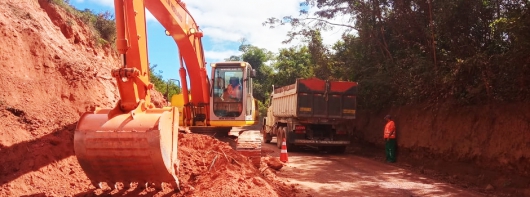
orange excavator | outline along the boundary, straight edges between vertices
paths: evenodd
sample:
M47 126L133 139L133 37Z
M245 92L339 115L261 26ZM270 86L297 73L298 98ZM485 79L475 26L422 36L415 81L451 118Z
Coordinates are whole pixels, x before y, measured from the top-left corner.
M161 188L162 183L170 183L178 190L178 172L179 160L177 154L179 129L201 132L208 131L228 133L232 128L254 124L256 117L256 102L252 95L252 77L256 74L249 63L243 62L224 62L211 64L212 70L212 81L206 74L205 62L201 39L203 34L186 8L185 4L179 0L114 0L117 35L116 45L121 58L121 64L119 68L112 70L112 75L116 80L121 98L113 109L97 109L83 114L78 122L74 136L74 149L80 165L94 186L102 187L101 182L116 187L118 182L127 187L133 182L137 182L140 187L144 187L149 183ZM171 107L156 108L151 101L149 92L154 88L149 79L145 9L147 8L166 30L166 34L174 39L179 49L180 68L179 72L182 84L182 94L173 96ZM261 142L246 139L239 142L236 149L255 160L261 155ZM191 90L187 86L187 77L189 77Z

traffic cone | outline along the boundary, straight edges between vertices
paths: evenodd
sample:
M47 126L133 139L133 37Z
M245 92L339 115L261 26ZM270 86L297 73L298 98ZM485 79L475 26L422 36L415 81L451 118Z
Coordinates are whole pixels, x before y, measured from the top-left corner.
M280 157L280 161L286 163L284 162L288 162L288 155L286 145L286 141L284 137L283 140L281 150Z

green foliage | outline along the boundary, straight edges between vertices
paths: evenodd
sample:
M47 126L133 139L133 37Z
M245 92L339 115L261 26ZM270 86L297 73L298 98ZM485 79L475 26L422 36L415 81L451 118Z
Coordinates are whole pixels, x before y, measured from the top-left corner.
M266 117L267 115L267 110L269 106L270 103L268 102L271 100L268 100L264 103L258 100L258 109L259 117Z
M444 1L422 0L400 1L391 0L387 1L307 0L307 4L318 9L314 16L304 11L300 17L286 16L282 20L271 18L263 24L274 25L291 24L294 30L288 34L288 42L298 35L306 39L311 56L314 72L326 78L357 81L360 85L359 94L359 108L377 109L395 105L448 102L469 105L497 102L528 101L530 97L530 69L530 5L526 0L503 1L484 0L480 1L456 0ZM333 51L322 45L319 31L338 26L350 28L344 32L343 39L332 46ZM337 17L350 16L350 24L334 24L327 20ZM281 72L292 68L283 67Z
M97 15L95 22L92 24L94 27L98 32L101 38L102 38L107 41L112 42L113 42L116 36L116 27L114 18L110 12L106 11Z
M174 80L169 79L165 81L162 77L162 71L158 71L158 73L154 72L157 65L155 64L151 66L150 65L149 72L150 76L149 79L150 81L154 86L157 91L162 93L166 99L166 100L170 101L172 96L181 92L181 89L178 83L177 85Z
M313 69L314 73L318 73L320 79L329 79L333 78L332 75L332 69L333 71L332 63L330 60L330 53L327 47L323 44L323 40L321 36L320 31L316 30L311 30L310 36L308 40L307 39L308 44L308 48L310 55L311 65L313 65Z
M312 65L311 55L308 47L304 46L298 46L285 49L280 49L279 55L277 57L273 67L277 70L273 77L275 87L279 87L295 83L297 78L306 78L314 76Z
M49 3L52 3L60 6L63 7L69 6L69 0L48 0Z
M95 13L88 9L82 10L78 10L73 7L69 4L69 0L49 0L49 2L59 6L79 19L89 26L89 28L98 36L95 38L96 44L103 45L110 43L114 43L116 36L116 29L114 17L111 12L107 11L100 13ZM72 25L75 23L71 21L67 21L67 25Z
M238 48L244 53L240 56L232 56L226 60L233 61L245 61L250 63L257 72L257 76L253 79L253 90L254 96L258 101L258 105L260 117L265 117L270 103L270 95L272 91L272 86L279 87L295 83L297 78L306 78L314 76L312 58L311 52L307 46L300 46L283 49L280 50L279 54L274 54L264 49L249 44L245 44L243 39L241 46Z

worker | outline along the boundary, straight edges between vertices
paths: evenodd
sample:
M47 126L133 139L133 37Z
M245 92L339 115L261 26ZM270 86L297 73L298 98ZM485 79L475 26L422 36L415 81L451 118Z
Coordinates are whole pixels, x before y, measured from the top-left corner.
M242 112L242 102L241 104L242 98L242 87L240 83L239 82L239 78L237 77L230 77L229 84L225 89L223 95L223 101L226 102L236 102L238 103L233 103L228 106L224 107L230 112L234 112L234 114L238 114L235 116L239 116Z
M385 126L384 132L385 146L386 158L386 162L392 163L396 162L396 129L394 121L392 119L391 115L386 115L384 118L387 122Z
M240 101L242 96L241 93L241 84L239 83L239 79L236 77L230 77L229 84L227 87L226 91L228 98Z

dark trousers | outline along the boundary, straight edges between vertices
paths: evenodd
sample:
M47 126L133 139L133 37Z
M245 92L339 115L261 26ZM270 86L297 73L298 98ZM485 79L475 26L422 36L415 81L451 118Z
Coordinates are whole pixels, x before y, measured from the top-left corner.
M385 144L386 160L388 162L396 162L396 139L388 139Z

